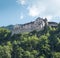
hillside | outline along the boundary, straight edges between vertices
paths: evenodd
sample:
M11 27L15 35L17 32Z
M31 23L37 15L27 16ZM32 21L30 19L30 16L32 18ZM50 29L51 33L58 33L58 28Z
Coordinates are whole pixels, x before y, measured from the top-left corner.
M3 26L1 27L12 31L14 27L14 25L9 25L7 26Z
M45 25L53 27L57 27L58 23L56 22L48 22L47 18L43 18L45 19L39 17L34 20L34 21L23 24L19 24L6 26L2 27L3 28L7 29L13 32L11 33L13 34L17 34L25 32L29 32L34 31L34 30L39 31L44 29Z
M9 30L2 28L0 28L0 58L60 58L60 25L59 23L57 28L45 26L45 29L41 31L37 31L39 32L35 31L35 30L29 33L15 34L12 36L11 37L11 32Z

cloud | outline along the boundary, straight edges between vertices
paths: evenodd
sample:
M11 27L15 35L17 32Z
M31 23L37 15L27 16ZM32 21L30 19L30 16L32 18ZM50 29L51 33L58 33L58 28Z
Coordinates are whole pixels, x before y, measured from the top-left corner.
M36 6L32 6L28 9L29 11L29 15L32 16L38 16L40 14L38 10L39 10Z
M43 17L47 17L50 22L51 19L52 21L54 17L59 16L60 16L60 0L17 0L19 4L20 2L21 5L25 5L26 3L26 7L23 8L29 8L23 11L27 11L28 16L32 16L33 17L38 16Z
M19 4L23 5L22 6L26 4L26 0L17 0L16 2Z
M28 12L29 16L34 16L32 17L37 16L38 16L45 11L45 8L43 6L39 7L37 5L33 5L28 8Z
M44 17L42 18L47 18L48 21L51 21L52 20L52 16L50 15Z
M22 13L20 16L20 19L24 19L24 15Z
M42 4L43 2L46 7L45 15L50 15L54 16L58 13L60 12L60 0L47 0L49 1L45 0L47 1L42 1Z

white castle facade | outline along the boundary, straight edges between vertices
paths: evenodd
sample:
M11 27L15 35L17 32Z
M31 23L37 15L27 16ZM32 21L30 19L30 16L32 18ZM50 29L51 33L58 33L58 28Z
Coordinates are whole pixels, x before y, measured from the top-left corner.
M38 31L43 30L45 25L47 24L48 25L47 19L45 17L45 19L38 17L35 21L28 23L20 25L18 25L18 24L14 26L14 28L12 32L12 34L17 34L25 32L30 32L34 30ZM49 27L50 25L54 25L56 24L51 24L50 22Z

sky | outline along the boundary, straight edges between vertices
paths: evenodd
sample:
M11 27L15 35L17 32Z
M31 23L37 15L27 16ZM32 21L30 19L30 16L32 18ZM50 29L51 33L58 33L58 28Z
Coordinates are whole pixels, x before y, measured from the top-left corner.
M49 19L47 20L49 21L60 22L60 0L0 0L0 26L14 25L17 24L22 24L33 21L38 17L45 18Z

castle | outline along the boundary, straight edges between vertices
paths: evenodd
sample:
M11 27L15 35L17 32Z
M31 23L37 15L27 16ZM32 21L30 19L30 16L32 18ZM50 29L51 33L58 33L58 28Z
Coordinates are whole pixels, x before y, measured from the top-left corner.
M13 31L12 29L12 34L17 34L25 32L30 32L34 30L38 31L43 30L45 25L52 26L57 26L57 23L55 22L48 22L46 17L45 19L38 17L35 21L24 24L20 24L19 26L19 24L15 25Z

